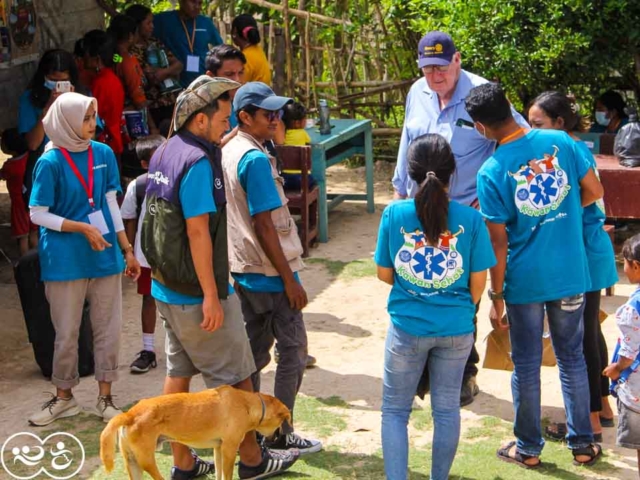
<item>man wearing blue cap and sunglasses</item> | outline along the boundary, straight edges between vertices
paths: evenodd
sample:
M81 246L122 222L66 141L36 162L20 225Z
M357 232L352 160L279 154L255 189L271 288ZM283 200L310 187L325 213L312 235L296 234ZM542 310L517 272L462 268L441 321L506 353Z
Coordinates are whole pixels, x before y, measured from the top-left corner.
M302 286L297 272L303 268L301 257L303 251L295 223L289 212L282 179L277 171L276 162L263 145L272 139L277 129L283 107L293 100L278 96L262 82L249 82L237 90L233 103L238 120L238 134L224 146L222 163L226 181L230 268L241 303L242 311L257 370L252 378L255 391L260 391L260 371L270 363L270 350L277 339L280 359L276 371L274 393L293 413L296 396L301 384L307 360L307 336L301 310L308 304L306 292ZM298 450L301 454L317 452L323 447L318 440L305 439L293 432L293 426L285 423L273 439L267 439L267 446L273 450Z
M398 155L397 164L392 181L395 198L413 198L418 190L417 184L409 178L407 170L407 152L412 141L426 133L437 133L449 140L456 162L456 171L452 178L449 191L451 200L478 208L476 185L476 176L483 162L492 155L496 147L496 143L479 134L465 108L465 98L473 87L486 83L486 79L461 69L461 54L457 50L451 37L444 32L433 31L426 34L419 42L417 63L424 76L413 84L407 97L404 123ZM474 345L465 368L461 397L461 407L472 403L479 390L475 380L479 356ZM512 108L513 116L520 125L528 127L527 122Z

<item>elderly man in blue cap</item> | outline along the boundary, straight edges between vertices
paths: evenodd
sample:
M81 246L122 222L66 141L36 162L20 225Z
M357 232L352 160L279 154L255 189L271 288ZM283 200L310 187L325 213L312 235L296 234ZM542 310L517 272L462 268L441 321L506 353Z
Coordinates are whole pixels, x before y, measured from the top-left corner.
M444 32L433 31L426 34L419 42L417 63L424 76L413 84L407 97L404 123L398 155L397 164L392 181L395 198L413 198L419 187L409 177L407 171L407 153L411 142L420 136L429 133L436 133L445 137L451 145L456 161L456 171L451 180L449 195L451 199L463 204L478 207L476 184L476 176L484 161L492 155L496 147L496 142L488 139L478 133L465 109L465 98L473 87L486 83L486 79L463 70L461 64L461 54L457 50L451 37ZM470 354L465 370L461 392L461 407L472 403L479 390L475 380L479 356L474 345ZM514 117L519 124L528 127L526 121L512 108Z
M255 362L257 371L252 377L255 391L260 391L260 371L270 363L270 350L277 339L280 359L276 371L274 393L293 413L296 396L301 384L307 360L307 335L301 311L309 301L297 273L303 268L301 257L303 251L294 221L288 209L283 183L276 166L276 161L263 146L274 137L284 106L293 100L278 96L262 82L249 82L237 90L233 103L238 120L238 134L224 146L222 162L227 195L229 260ZM293 426L285 423L275 437L265 442L271 450L298 451L302 454L317 452L323 447L318 440L305 439L293 432Z

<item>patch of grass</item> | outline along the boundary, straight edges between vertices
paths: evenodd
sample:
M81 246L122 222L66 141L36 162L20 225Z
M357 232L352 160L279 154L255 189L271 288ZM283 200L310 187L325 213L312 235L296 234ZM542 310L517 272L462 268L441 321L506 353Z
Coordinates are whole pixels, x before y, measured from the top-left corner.
M350 280L367 277L375 276L377 273L376 265L372 258L361 259L348 262L323 258L310 258L305 260L306 263L324 265L331 275L346 280Z
M424 408L418 409L414 409L411 414L410 418L414 428L422 431L429 430L433 430L433 421L431 408L427 406Z
M343 407L344 401L338 397L331 397L328 399L320 399L299 395L296 400L295 409L295 422L296 426L303 425L303 430L306 428L314 430L319 435L323 437L327 437L336 432L347 429L347 425L344 416L328 408L332 403L336 406Z
M510 432L511 425L496 417L487 416L489 417L484 417L480 420L481 425L468 428L465 432L463 436L464 439L476 440L480 438L484 438L495 437L499 433L506 436Z
M330 407L351 408L351 405L340 397L338 396L330 396L332 397L322 398L318 397L317 400L325 405Z

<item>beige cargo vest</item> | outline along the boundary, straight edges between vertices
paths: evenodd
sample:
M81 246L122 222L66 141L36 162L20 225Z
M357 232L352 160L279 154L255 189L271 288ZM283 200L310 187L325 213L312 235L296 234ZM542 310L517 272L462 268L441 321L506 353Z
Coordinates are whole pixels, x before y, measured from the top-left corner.
M279 276L260 244L254 229L247 202L247 195L240 183L238 176L238 165L243 156L249 151L258 150L268 156L271 166L271 174L283 206L271 211L272 220L279 237L281 247L293 273L300 270L304 267L301 257L303 250L298 234L297 228L287 206L288 201L284 193L282 177L277 173L276 160L251 136L242 132L238 133L222 150L222 164L224 173L227 202L228 228L227 226L230 263L230 272L235 273L257 273L269 276Z

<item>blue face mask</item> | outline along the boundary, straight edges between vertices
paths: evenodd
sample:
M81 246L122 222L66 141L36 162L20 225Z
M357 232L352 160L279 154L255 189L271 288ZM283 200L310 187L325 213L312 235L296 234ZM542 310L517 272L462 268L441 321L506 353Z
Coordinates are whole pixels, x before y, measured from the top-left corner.
M607 127L610 123L610 119L606 117L607 112L597 111L595 113L595 118L597 123L603 127Z
M44 84L44 86L48 89L52 91L55 90L57 82L49 79L45 77Z

